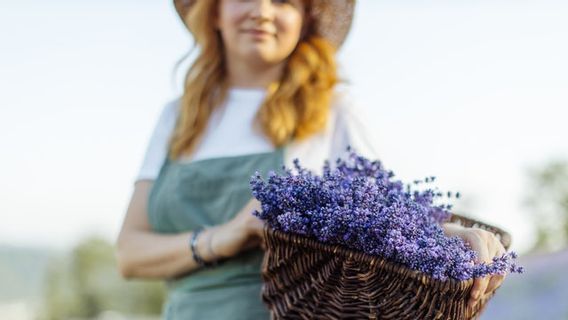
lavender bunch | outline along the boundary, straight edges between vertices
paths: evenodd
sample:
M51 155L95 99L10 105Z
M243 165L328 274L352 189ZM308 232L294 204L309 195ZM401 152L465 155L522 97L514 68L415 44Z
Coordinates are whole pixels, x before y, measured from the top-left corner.
M301 166L298 160L294 160L294 170L284 167L282 175L270 171L266 180L257 172L250 181L253 196L261 202L262 210L253 213L268 223L273 229L310 237L329 244L336 244L402 264L442 280L449 278L464 280L491 274L523 271L514 262L516 255L511 253L495 258L491 264L474 264L477 254L467 247L462 238L445 236L440 224L449 218L451 205L435 205L433 201L444 196L438 189L415 190L410 184L405 186L401 181L395 180L393 172L384 169L380 161L371 161L349 149L349 156L345 159L338 159L334 168L326 160L321 177ZM412 184L432 183L436 177L428 177L423 180L415 180ZM448 199L453 195L448 191ZM456 199L461 196L456 192Z

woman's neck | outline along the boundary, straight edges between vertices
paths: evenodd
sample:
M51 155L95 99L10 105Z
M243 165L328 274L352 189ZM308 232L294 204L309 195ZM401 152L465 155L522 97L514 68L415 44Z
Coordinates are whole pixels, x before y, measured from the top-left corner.
M252 65L245 62L235 63L227 61L228 68L227 69L228 73L229 87L250 88L268 88L269 85L280 80L285 64L281 63L276 65Z

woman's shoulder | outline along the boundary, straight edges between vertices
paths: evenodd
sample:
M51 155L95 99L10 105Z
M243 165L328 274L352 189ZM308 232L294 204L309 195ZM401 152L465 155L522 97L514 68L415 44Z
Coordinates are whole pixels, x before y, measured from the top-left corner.
M175 127L180 107L180 98L176 98L165 103L159 112L159 116L157 120L147 145L145 154L137 175L134 181L145 180L155 180L167 154L167 147L169 139Z
M361 107L354 94L352 85L348 83L341 83L336 85L332 94L332 97L330 105L330 124L334 127L334 131L339 130L346 130L350 126L357 122L361 121L360 117L361 113Z
M361 103L357 98L352 85L348 83L341 83L336 86L333 95L331 106L331 113L333 128L333 133L335 137L334 143L337 148L335 154L342 154L349 146L362 154L375 159L379 155L372 138L371 129L371 114L370 110L365 109Z
M162 136L167 137L172 133L175 127L177 120L179 116L181 103L181 97L177 97L166 102L162 107L160 111L158 119L155 126L154 130L161 134Z
M172 119L176 119L179 113L180 108L181 104L181 96L175 98L168 101L164 104L160 113L160 119L165 119L163 120Z
M156 124L154 131L154 135L158 135L161 139L161 141L165 141L169 139L170 135L173 133L180 111L181 97L179 97L174 99L167 101L163 106Z
M336 85L333 92L331 102L331 111L342 115L351 114L355 114L360 113L361 109L361 104L354 93L354 89L352 84L343 82Z

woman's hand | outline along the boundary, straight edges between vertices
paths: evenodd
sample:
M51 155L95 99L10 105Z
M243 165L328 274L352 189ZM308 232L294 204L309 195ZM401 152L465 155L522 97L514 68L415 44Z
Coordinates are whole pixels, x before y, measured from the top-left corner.
M443 227L445 234L449 236L457 236L463 239L478 255L478 262L491 263L494 256L501 256L507 252L499 240L493 233L477 228L466 228L456 224L450 223L445 223ZM478 303L481 298L498 288L504 280L504 275L493 275L480 278L475 278L468 305L471 307Z
M219 258L225 258L234 256L242 251L258 247L262 242L264 221L253 215L253 211L261 209L260 203L255 199L251 199L237 214L233 219L226 223L209 229L208 232L212 232L209 238L210 243L213 254Z

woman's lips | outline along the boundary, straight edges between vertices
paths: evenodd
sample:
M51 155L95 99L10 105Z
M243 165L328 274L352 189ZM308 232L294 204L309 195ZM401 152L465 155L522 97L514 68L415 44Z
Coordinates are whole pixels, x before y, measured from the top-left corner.
M268 37L273 36L273 33L264 30L258 29L250 29L242 31L252 36L253 38L258 39L262 39Z

